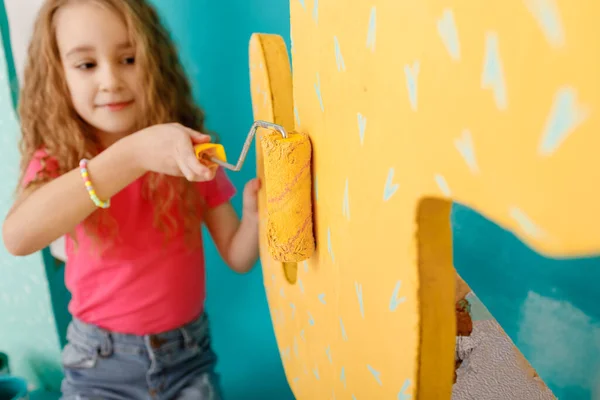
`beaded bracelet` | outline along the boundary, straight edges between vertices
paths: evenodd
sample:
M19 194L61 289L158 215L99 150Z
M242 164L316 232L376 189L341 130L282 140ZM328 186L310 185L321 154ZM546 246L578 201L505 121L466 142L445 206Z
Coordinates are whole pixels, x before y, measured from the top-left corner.
M84 182L86 188L91 199L97 207L106 209L110 207L110 199L106 201L101 201L96 194L95 190L91 182L87 168L88 163L88 159L81 159L79 166L80 170L80 174Z

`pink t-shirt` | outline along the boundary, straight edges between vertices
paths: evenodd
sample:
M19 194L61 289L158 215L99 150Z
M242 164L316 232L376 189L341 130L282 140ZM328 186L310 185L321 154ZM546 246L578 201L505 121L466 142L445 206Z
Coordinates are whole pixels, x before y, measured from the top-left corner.
M72 239L67 235L66 242L67 261L65 274L66 286L73 296L68 309L73 316L85 322L116 332L143 335L162 332L177 328L195 319L203 312L205 296L205 270L203 249L186 247L183 232L168 241L164 241L164 235L153 226L154 209L152 203L142 196L142 179L140 178L113 197L108 211L118 224L118 243L99 253L81 224L76 228L77 250ZM219 168L214 181L195 184L208 207L215 207L230 200L236 191L223 169ZM57 163L40 150L36 153L25 174L23 186L32 181L41 170L56 177Z

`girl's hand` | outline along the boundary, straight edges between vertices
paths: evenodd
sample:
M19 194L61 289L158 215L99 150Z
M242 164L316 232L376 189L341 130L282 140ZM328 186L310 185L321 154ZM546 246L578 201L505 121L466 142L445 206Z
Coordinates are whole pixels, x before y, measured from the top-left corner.
M261 183L258 178L254 178L248 182L245 186L243 193L243 218L254 218L258 219L258 198L257 200L258 192L261 187Z
M191 181L208 181L214 178L216 170L203 165L195 156L194 145L210 142L210 137L176 123L153 125L140 131L131 136L135 156L139 164L144 170L174 176L182 176Z

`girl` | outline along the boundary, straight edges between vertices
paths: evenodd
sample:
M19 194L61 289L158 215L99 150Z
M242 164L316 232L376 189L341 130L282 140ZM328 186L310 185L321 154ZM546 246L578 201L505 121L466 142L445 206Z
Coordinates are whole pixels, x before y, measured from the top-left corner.
M20 106L22 129L22 179L18 197L3 225L4 244L13 255L24 256L38 251L63 235L67 235L66 284L73 296L69 308L74 318L68 330L68 344L63 351L65 377L62 387L64 399L220 399L220 390L214 369L216 358L211 348L208 320L203 310L205 291L204 262L200 224L204 221L222 257L235 272L248 272L258 259L257 179L249 182L244 189L241 222L229 202L235 191L223 170L198 162L192 145L211 140L204 132L204 113L193 104L190 86L183 73L176 51L154 10L143 0L47 0L42 6L31 42Z

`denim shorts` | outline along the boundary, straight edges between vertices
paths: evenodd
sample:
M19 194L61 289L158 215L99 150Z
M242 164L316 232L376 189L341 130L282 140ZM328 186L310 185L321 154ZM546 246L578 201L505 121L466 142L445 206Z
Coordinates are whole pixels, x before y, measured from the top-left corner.
M181 328L160 334L141 336L113 333L75 319L70 324L67 335L68 343L63 350L62 359L65 375L62 385L62 400L222 400L219 378L215 372L216 356L211 347L208 317L204 314L197 320Z

